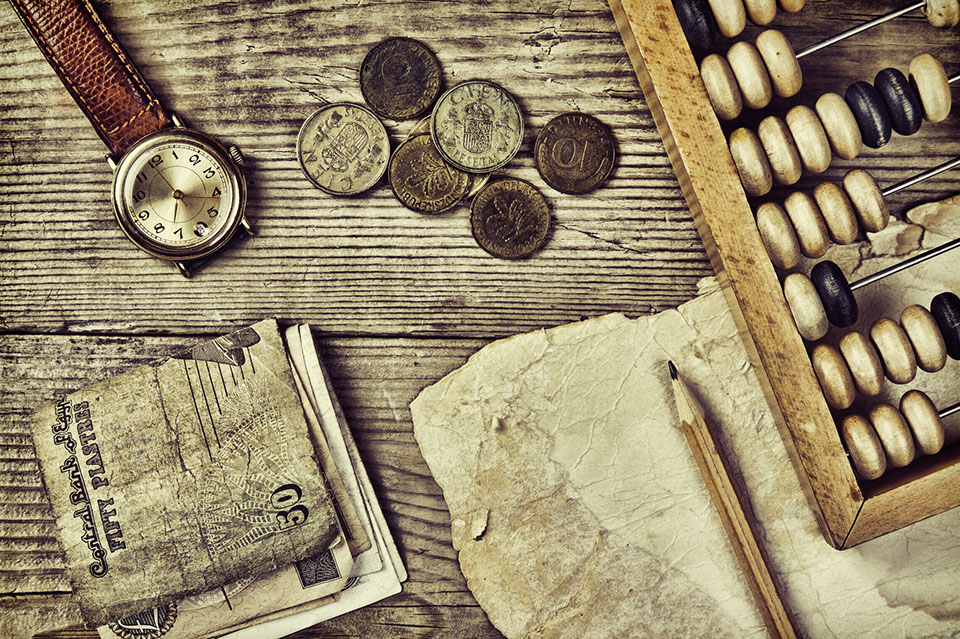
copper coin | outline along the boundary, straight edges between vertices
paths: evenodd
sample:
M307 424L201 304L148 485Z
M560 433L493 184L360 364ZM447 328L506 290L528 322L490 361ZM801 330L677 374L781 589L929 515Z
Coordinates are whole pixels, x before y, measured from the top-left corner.
M547 184L561 192L571 194L583 194L595 189L607 179L613 168L615 157L615 141L608 127L592 116L571 111L554 118L544 126L537 138L534 149L535 164L541 176Z
M480 80L469 80L454 87L441 96L433 110L431 126L434 141L445 160L456 168L473 173L489 173L507 164L516 154L523 140L523 125L521 112L514 100L504 89L491 82Z
M368 52L360 67L360 85L363 96L367 103L378 115L395 120L401 120L416 117L427 111L435 102L440 92L441 69L437 58L424 44L416 40L401 37L384 40Z
M547 239L550 223L550 213L546 198L529 182L513 178L507 178L490 183L479 192L473 202L471 210L471 224L473 235L479 246L492 255L502 258L511 259L526 257L541 247Z
M390 183L396 197L406 207L421 213L439 213L455 205L465 197L470 187L470 176L466 173L449 166L441 157L428 134L422 134L413 137L401 144L393 154L390 161L388 174Z

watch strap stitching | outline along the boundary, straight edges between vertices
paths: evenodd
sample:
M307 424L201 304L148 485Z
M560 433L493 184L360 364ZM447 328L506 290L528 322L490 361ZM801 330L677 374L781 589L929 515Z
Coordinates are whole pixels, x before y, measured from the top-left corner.
M108 129L72 80L63 65L54 53L41 32L39 26L30 14L22 0L10 0L21 16L28 24L38 44L44 52L49 62L55 66L61 79L70 86L72 94L86 107L84 111L105 133L111 135L121 131L149 111L155 108L159 111L153 114L160 124L163 120L159 102L142 80L138 72L130 62L88 0L82 0L81 6L103 35L132 80L148 100L147 105L125 121L112 128Z

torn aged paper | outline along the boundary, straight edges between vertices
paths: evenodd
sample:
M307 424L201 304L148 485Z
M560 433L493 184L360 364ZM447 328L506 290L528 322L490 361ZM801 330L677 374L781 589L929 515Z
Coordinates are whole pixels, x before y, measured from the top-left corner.
M493 624L509 638L710 637L760 637L766 634L717 514L677 423L665 361L674 360L717 424L735 474L743 478L773 570L785 588L785 600L803 634L812 637L902 637L949 636L960 631L960 508L842 552L828 546L819 532L721 294L715 290L674 310L634 320L612 315L501 340L482 349L464 365L421 393L411 406L417 441L450 509L452 539L468 584Z
M339 532L333 508L319 470L283 344L275 321L267 321L206 343L178 356L141 368L80 391L40 409L35 416L34 441L72 585L87 623L99 625L314 556L327 548Z

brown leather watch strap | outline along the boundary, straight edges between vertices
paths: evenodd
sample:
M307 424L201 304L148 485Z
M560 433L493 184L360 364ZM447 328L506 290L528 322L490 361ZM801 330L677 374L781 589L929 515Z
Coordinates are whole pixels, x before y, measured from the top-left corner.
M172 122L113 34L87 0L9 0L45 56L114 156L118 159L130 145L149 133L171 126Z

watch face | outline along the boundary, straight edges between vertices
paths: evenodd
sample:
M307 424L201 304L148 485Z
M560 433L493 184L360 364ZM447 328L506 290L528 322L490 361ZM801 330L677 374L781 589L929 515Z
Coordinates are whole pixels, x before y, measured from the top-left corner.
M131 240L144 250L156 256L171 259L188 259L197 258L216 250L231 237L240 220L245 197L245 188L242 176L220 145L208 137L195 131L176 129L153 134L144 138L127 151L117 168L114 180L114 207L121 227Z

